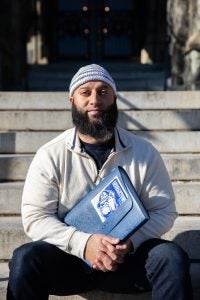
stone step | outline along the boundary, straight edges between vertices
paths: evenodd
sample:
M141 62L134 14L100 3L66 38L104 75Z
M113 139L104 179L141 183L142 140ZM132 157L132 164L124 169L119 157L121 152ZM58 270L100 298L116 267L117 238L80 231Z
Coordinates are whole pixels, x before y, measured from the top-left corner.
M165 77L163 73L159 73L161 74L156 74L156 76L153 76L153 74L149 74L149 77L141 76L129 78L116 78L115 81L118 91L124 91L122 90L131 91L164 91L165 89L166 84ZM55 78L57 77L47 79L44 75L44 77L37 76L33 77L33 75L29 80L27 85L27 89L30 91L53 91L51 92L60 91L64 91L68 90L70 84L71 78L70 79L70 80L65 79L61 79Z
M143 71L124 68L126 69L118 71L113 71L112 74L114 80L119 80L123 79L126 80L137 79L141 79L146 78L144 79L149 79L150 77L156 79L162 76L163 77L165 72L161 69L155 70L149 70ZM65 71L56 72L56 74L54 70L46 70L42 72L34 71L34 70L29 72L29 79L38 79L38 78L42 80L57 80L70 81L73 75L74 75L73 72L63 72Z
M17 153L15 154L22 153L35 153L38 149L39 147L43 145L47 142L54 138L62 132L48 131L44 131L34 132L26 131L14 132L8 131L10 132L0 132L0 153L8 154Z
M117 61L113 62L112 60L101 61L103 67L107 69L111 74L115 73L123 72L140 72L159 71L164 70L164 68L163 64L156 63L152 64L143 64L127 61L128 62L122 61ZM61 73L74 75L74 72L77 72L80 67L84 66L88 62L81 60L69 60L65 61L57 62L52 62L49 64L38 65L38 64L34 65L30 65L29 69L30 71L51 72L59 72Z
M6 183L0 183L0 215L17 215L21 214L21 204L22 194L24 183L25 182L8 182Z
M95 291L93 292L85 293L80 295L62 296L51 296L50 295L49 300L82 300L86 299L91 300L125 300L150 300L151 298L151 293L134 294L134 295L111 294L99 291ZM191 262L190 271L192 282L194 293L194 300L199 300L200 296L200 285L199 281L200 275L200 264L196 263L192 263ZM9 274L8 265L7 263L0 263L0 300L6 300L6 296L7 280Z
M184 110L172 111L168 110L160 111L151 110L145 111L135 110L137 111L120 111L118 123L120 126L129 130L200 130L200 110ZM42 131L49 131L53 130L55 131L64 130L73 126L71 118L71 111L22 111L16 110L18 111L0 111L0 125L1 131L13 130L14 131L20 130L23 131L27 130Z
M150 142L157 148L159 152L164 153L200 153L200 131L142 131L134 131L132 132L142 137L146 140ZM55 137L61 133L61 131L20 131L16 132L12 131L6 132L0 132L0 153L7 154L18 153L22 154L31 153L35 153L38 148Z
M165 109L169 110L192 109L200 109L200 91L190 91L150 92L118 92L118 98L117 102L119 110L128 110L132 109L141 110L161 110ZM69 99L68 92L0 92L0 110L71 110L71 105L68 99Z
M177 180L182 181L196 181L200 180L200 154L194 154L162 154L164 161L169 172L170 177L173 182ZM0 154L0 182L7 181L23 181L26 176L28 168L32 160L33 155L29 154L22 154L24 155L16 154L17 155L9 154Z
M199 232L200 224L200 218L195 216L181 216L177 218L173 227L169 232L163 236L165 239L174 240L185 249L191 259L198 260L200 259L200 243L198 242L200 238L200 230ZM0 250L1 248L0 256L0 260L7 259L11 257L14 248L15 248L26 242L30 241L28 237L24 233L22 225L21 217L16 217L0 217Z
M173 186L176 198L176 204L177 210L180 215L200 215L200 197L199 193L200 189L200 182L173 182ZM22 193L24 182L8 182L4 183L0 183L0 215L19 215L21 212L21 203Z
M5 181L22 181L25 179L27 172L29 166L33 158L33 155L0 155L0 182Z
M200 131L146 131L135 131L135 133L143 138L153 144L156 149L161 153L199 153L200 151Z
M91 292L80 294L80 295L60 296L49 296L49 300L87 300L85 299L92 300L122 300L120 299L127 300L150 300L151 298L151 293L133 294L135 295L127 294L115 294L107 293L100 291L93 291L95 292ZM7 280L5 281L0 282L0 300L6 300L6 298ZM194 298L194 300L198 300L198 298Z
M163 154L162 156L165 164L169 173L170 178L174 181L178 180L183 181L190 181L199 180L200 178L200 154Z
M116 69L111 68L113 77L115 81L118 90L164 90L166 78L165 71L161 68L153 69L149 69L151 68L141 70L138 68L132 68L126 66L125 68ZM28 73L28 77L27 84L29 90L34 91L43 91L47 90L56 91L65 91L69 86L71 79L74 74L71 68L63 70L49 68L45 65L43 69L30 69Z
M170 240L174 241L182 247L188 254L191 259L200 261L200 242L199 244L200 238L200 220L199 216L179 216L175 221L173 228L167 233L163 235L163 239Z
M0 217L0 250L1 248L0 255L0 260L7 260L11 258L13 250L21 245L25 243L30 242L30 240L25 234L22 225L21 217L17 217L11 216L13 217Z
M118 83L125 80L129 82L141 79L139 80L148 80L152 79L156 80L160 79L161 80L165 80L165 74L163 70L153 71L150 70L145 72L135 71L131 70L127 72L127 70L121 71L121 69L119 73L119 71L115 72L112 73L112 76L115 81L117 87L118 87ZM30 81L35 81L35 79L38 83L39 81L46 82L46 81L51 82L56 81L65 83L65 87L69 85L73 75L72 73L60 72L55 72L57 73L50 71L40 72L36 72L32 71L34 72L29 72L28 80L31 85L33 83Z

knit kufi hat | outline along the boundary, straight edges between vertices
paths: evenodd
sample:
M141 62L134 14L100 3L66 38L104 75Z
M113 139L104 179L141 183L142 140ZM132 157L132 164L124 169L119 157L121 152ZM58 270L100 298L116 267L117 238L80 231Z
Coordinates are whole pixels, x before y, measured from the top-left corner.
M106 83L111 86L115 94L117 93L115 83L113 79L107 71L102 67L96 64L90 64L92 65L87 65L79 69L78 71L73 77L70 84L69 91L69 96L71 97L76 88L77 88L81 85L87 83L85 82L94 81L102 81Z

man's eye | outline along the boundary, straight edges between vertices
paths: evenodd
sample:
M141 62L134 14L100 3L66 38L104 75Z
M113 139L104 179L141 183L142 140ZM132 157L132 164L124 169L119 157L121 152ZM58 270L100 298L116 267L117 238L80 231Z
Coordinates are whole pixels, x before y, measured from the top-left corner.
M87 91L83 91L82 90L81 95L88 95L90 93Z
M100 93L102 95L104 95L108 92L105 90L101 90Z

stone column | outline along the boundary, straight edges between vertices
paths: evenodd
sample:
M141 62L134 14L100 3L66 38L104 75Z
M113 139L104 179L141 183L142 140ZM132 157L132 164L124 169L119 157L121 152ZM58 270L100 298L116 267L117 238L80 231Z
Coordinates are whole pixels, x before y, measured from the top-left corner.
M2 89L13 90L20 90L25 88L26 64L26 35L28 23L28 11L29 1L25 0L1 0L0 25L0 50L2 58Z
M200 0L194 0L190 2L190 15L189 30L187 39L185 44L184 55L185 62L184 79L186 89L193 90L195 90L200 89Z
M7 0L3 0L1 1L0 20L0 89L2 90L7 88L7 83L11 81L12 68L11 63L11 52L12 54L11 47L11 42L10 44L11 39L10 24L9 26L10 18L10 4Z
M12 51L13 73L13 84L12 89L25 89L26 67L26 45L27 33L29 22L29 14L28 16L29 8L28 10L29 5L29 1L25 0L19 0L11 1L11 5L11 19L12 41Z
M200 0L168 0L167 9L168 31L171 39L170 44L171 68L171 84L170 88L175 89L199 89L200 71Z

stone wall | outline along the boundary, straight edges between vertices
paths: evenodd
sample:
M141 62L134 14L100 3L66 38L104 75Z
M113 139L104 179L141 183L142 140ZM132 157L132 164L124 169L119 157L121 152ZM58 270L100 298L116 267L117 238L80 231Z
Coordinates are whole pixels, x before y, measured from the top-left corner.
M28 10L29 12L29 1L25 0L1 0L0 13L0 89L3 90L9 89L8 90L22 89L25 87L26 67L26 41L27 29L29 21Z
M11 59L10 40L10 35L11 37L10 30L10 24L9 26L10 14L8 13L10 10L10 4L7 0L2 0L1 2L0 17L0 89L2 90L6 83L10 81L11 79L10 74L11 76Z
M172 88L177 89L195 90L200 88L200 0L168 0L167 6L167 10L168 32L171 40L170 43L171 69L171 80Z

